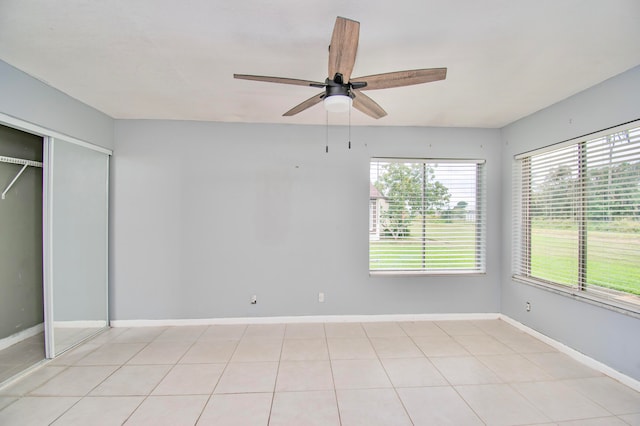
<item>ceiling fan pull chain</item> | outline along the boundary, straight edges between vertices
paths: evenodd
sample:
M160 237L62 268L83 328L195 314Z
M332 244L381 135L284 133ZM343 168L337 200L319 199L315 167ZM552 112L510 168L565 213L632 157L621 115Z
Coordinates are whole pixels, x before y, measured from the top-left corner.
M351 108L349 108L349 122L348 139L348 148L350 151L351 147Z
M326 153L330 152L329 151L328 143L329 137L329 131L328 115L329 115L328 111L325 112L326 116L326 124L325 128L326 130L325 135L326 133Z

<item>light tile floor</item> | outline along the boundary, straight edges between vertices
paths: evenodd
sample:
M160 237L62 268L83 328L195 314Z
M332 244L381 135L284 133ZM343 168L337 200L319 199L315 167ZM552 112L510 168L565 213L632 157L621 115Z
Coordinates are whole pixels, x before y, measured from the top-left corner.
M640 393L567 357L540 341L497 319L493 321L467 321L190 326L180 327L118 328L109 330L0 391L0 425L276 425L498 425L543 424L568 425L640 425Z
M45 359L45 350L44 333L39 333L20 342L1 350L0 351L0 383L5 381Z

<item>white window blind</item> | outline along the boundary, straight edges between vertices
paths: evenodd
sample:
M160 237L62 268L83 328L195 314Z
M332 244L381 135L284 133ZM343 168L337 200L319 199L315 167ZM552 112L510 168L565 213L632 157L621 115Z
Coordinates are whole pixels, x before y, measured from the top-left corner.
M485 190L484 161L479 160L409 159L391 159L373 158L370 163L370 183L369 218L370 222L369 245L370 273L394 273L405 274L454 273L485 273Z
M602 136L538 153L518 156L514 164L514 208L514 276L548 284L575 294L604 301L618 306L640 308L640 128L616 130Z

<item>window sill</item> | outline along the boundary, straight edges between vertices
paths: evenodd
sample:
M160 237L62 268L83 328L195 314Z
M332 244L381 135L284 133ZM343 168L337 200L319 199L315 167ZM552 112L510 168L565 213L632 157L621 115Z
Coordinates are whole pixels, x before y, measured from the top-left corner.
M531 278L513 274L512 279L517 282L527 284L545 290L567 297L613 311L636 318L640 318L640 306L634 304L630 304L596 296L586 291L578 291L574 288L570 287L566 287Z
M467 272L463 271L415 271L385 271L369 270L369 277L436 277L453 276L457 277L478 276L485 276L487 272L471 271Z

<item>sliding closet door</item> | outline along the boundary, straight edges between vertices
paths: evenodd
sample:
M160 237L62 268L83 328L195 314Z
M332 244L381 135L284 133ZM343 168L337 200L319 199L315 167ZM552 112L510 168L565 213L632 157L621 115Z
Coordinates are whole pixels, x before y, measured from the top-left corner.
M48 306L47 316L50 320L46 327L53 336L53 342L47 342L48 356L52 358L108 326L107 282L108 230L108 179L109 155L100 151L59 139L48 138L47 156L50 160L47 172L47 196L48 212L47 217L49 233L45 246L45 272L48 282L46 286Z

